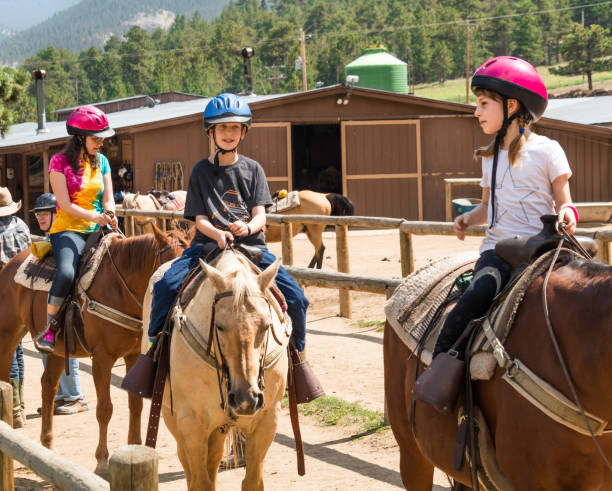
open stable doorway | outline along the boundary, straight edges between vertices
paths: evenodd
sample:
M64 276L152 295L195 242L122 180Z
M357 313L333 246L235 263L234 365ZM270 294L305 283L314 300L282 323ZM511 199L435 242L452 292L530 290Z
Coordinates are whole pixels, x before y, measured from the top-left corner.
M300 125L293 124L292 127L293 189L298 190L308 189L324 193L342 193L340 124Z

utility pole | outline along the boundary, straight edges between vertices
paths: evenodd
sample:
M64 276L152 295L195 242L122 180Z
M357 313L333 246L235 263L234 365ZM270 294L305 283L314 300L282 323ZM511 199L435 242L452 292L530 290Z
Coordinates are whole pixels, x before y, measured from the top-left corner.
M584 27L585 22L584 11L584 7L581 11L581 19L582 27Z
M466 85L465 100L465 104L469 104L470 77L470 23L469 18L466 22Z
M302 90L307 92L307 68L306 55L305 34L302 28L300 31L301 55L302 61Z

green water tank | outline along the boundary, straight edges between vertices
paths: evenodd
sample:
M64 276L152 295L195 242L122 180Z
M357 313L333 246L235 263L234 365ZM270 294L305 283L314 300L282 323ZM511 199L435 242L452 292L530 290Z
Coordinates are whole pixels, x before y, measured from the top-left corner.
M390 91L404 94L408 94L407 75L407 64L389 53L384 47L368 48L362 56L345 66L345 76L351 75L355 75L359 77L359 81L354 84L357 86L375 89Z

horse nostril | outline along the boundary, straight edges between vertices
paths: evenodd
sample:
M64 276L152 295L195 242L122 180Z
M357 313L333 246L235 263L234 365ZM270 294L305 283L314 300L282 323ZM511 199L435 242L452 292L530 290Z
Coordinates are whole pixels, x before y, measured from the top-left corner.
M258 393L257 400L256 409L260 409L263 407L264 403L264 395L265 394L261 393L259 395Z
M235 393L231 392L230 392L228 396L228 402L230 406L231 407L235 409L236 407L236 402Z

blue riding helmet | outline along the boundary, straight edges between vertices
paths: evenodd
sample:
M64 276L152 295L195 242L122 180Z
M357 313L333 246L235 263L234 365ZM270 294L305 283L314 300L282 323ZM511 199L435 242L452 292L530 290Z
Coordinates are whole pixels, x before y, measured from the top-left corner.
M55 211L57 206L56 198L55 198L54 194L50 193L45 193L38 196L35 201L34 208L30 211L34 212L45 211Z
M204 114L204 120L205 130L207 131L217 124L231 122L243 123L248 129L252 119L252 114L248 104L239 97L230 93L223 93L210 100L205 109Z

